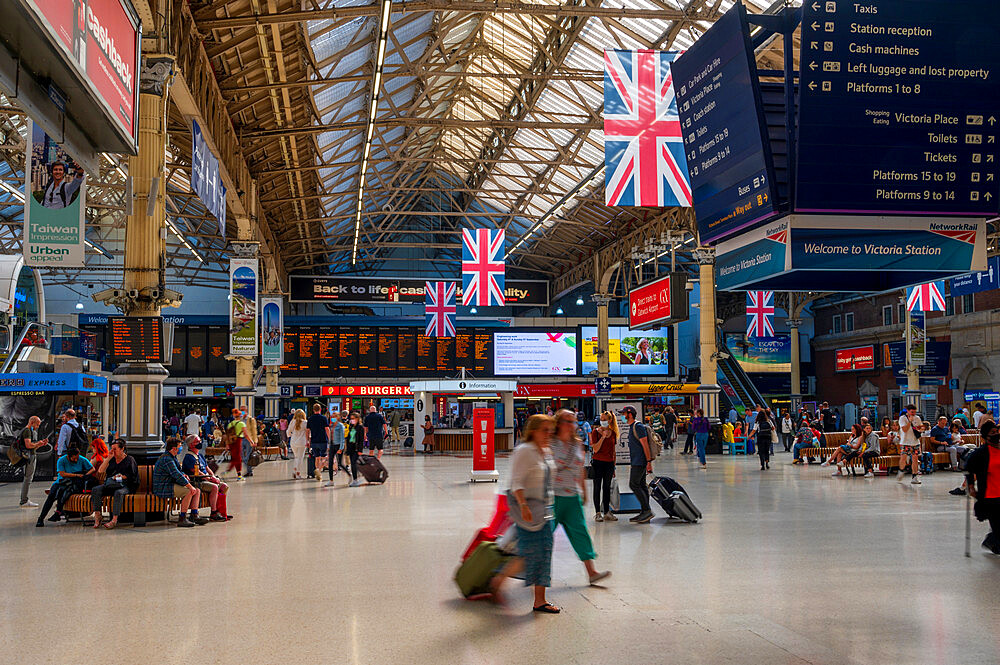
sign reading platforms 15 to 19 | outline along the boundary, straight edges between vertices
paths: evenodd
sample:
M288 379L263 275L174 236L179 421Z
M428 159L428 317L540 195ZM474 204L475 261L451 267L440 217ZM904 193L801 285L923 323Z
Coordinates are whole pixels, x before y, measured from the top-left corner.
M796 210L804 212L845 212L988 216L997 214L1000 189L1000 107L1000 51L990 46L1000 41L1000 2L985 0L875 0L852 2L843 0L806 0L803 4L801 47L801 83Z

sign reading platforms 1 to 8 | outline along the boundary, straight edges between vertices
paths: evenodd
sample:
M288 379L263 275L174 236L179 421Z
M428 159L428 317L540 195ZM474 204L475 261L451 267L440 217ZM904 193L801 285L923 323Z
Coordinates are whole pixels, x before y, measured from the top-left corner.
M796 209L805 212L847 212L990 216L997 214L1000 187L998 134L1000 87L1000 51L992 47L1000 40L1000 2L977 0L870 0L852 3L845 0L805 0L802 28L801 83Z
M774 214L773 165L766 137L757 73L749 43L749 31L745 7L739 2L721 18L689 49L672 64L677 100L701 243L719 240L741 229L756 225Z

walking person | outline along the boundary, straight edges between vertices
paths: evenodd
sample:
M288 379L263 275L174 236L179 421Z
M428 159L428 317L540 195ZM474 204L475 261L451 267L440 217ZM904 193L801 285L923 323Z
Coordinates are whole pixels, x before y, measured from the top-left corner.
M967 482L969 495L975 499L974 513L979 521L988 521L992 529L981 544L995 554L1000 555L1000 431L995 427L988 427L992 421L981 421L982 445L970 453L966 461Z
M618 521L617 517L611 511L610 507L611 489L615 471L616 449L619 438L617 420L609 411L601 412L599 425L591 434L593 483L594 504L596 513L594 521Z
M253 468L249 463L249 459L253 451L258 447L259 441L259 430L257 421L252 414L244 411L242 415L245 424L243 444L242 445L242 462L245 469L244 478L253 477Z
M694 448L694 431L692 426L692 422L696 416L695 412L692 411L691 415L687 424L686 431L686 438L684 448L681 454L684 455L689 455L693 454Z
M331 418L331 442L328 457L328 462L327 466L329 479L325 485L326 487L330 487L334 485L333 479L340 469L340 465L338 462L342 455L346 437L346 431L339 412L335 412Z
M330 424L328 419L322 412L323 408L321 404L315 403L312 408L313 412L308 418L306 423L309 433L309 446L313 469L307 469L309 478L314 476L317 481L322 481L322 470L327 459L330 437Z
M227 471L235 469L237 477L236 481L243 481L243 457L244 435L246 426L242 419L242 415L240 409L234 408L231 413L232 419L226 428L227 446L230 457L229 464Z
M704 410L699 408L691 419L688 424L689 433L693 434L701 469L707 470L706 450L708 437L710 430L710 423L704 414Z
M769 468L770 449L773 442L772 436L775 431L775 425L772 419L769 411L765 411L762 407L758 406L758 411L748 435L749 436L755 435L755 441L762 471Z
M520 573L526 586L534 587L533 612L556 614L562 609L546 600L546 588L551 585L551 563L553 544L553 530L549 524L552 514L554 464L549 444L554 432L553 417L539 414L529 417L525 425L523 442L516 447L511 457L511 477L509 493L512 517L516 525L518 557L507 564L490 582L490 589L495 602L502 604L501 586L507 577Z
M31 501L28 496L29 488L35 473L37 460L36 451L40 447L48 444L48 438L38 439L41 420L38 416L31 416L27 424L13 444L24 463L24 477L22 481L19 506L23 508L31 508L38 507L38 503Z
M917 414L915 405L909 403L901 414L898 421L900 431L899 454L899 469L896 478L897 482L903 482L906 459L909 458L912 473L911 484L921 484L919 468L919 461L921 450L920 442L922 423L920 418Z
M677 415L672 406L668 406L663 417L664 423L664 429L666 434L663 440L664 445L671 450L673 449L676 438L676 428L678 421Z
M349 484L350 487L357 487L361 485L358 476L359 455L363 444L363 427L361 424L360 414L356 412L351 412L349 426L345 436L345 453L350 461L350 465L352 480Z
M555 469L553 481L554 509L553 531L561 524L578 558L583 562L591 585L609 576L610 572L597 570L594 564L596 553L586 525L583 509L586 498L586 477L582 442L577 436L578 419L568 408L557 411L555 435L550 442Z
M301 469L304 468L306 455L309 447L309 432L306 422L306 413L301 409L297 409L294 413L291 421L288 426L287 431L290 446L295 457L295 462L293 468L293 479L302 479Z
M633 523L649 523L654 516L650 508L648 486L645 479L646 473L652 473L652 456L650 450L646 426L636 420L637 413L634 407L626 406L623 410L629 430L628 439L630 462L630 476L629 485L640 504L640 513L628 520Z
M785 409L781 422L781 431L783 447L785 452L790 452L795 433L794 426L789 412Z

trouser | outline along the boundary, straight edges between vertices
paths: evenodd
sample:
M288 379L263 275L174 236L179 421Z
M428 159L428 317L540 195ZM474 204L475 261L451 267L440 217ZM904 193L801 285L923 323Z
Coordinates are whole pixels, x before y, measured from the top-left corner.
M702 465L706 465L706 450L708 438L708 432L700 432L694 434L695 441L697 446L697 452L699 460Z
M334 460L336 460L336 467L341 468L344 466L343 461L343 447L338 445L336 446L331 445L327 467L329 479L331 482L334 476L335 468Z
M649 491L645 480L646 472L646 465L641 466L630 466L630 472L629 487L634 493L640 504L641 510L644 513L650 511L649 498Z
M610 512L610 505L611 487L615 469L615 463L597 460L592 460L593 480L593 494L595 510L598 513L605 513Z
M801 450L814 447L815 445L812 441L804 442L797 443L792 446L793 460L801 459Z
M561 524L574 550L581 561L594 560L596 556L584 517L582 496L578 495L571 496L554 496L554 519L552 523L553 533L557 526Z
M111 514L114 516L120 515L123 509L124 497L131 492L123 483L110 479L101 484L93 488L91 494L91 502L92 508L95 513L101 511L104 496L110 495L113 497Z
M770 453L770 449L772 442L770 432L758 432L756 439L757 452L762 466L769 462Z
M247 475L252 475L253 471L252 467L249 466L249 457L253 449L253 445L249 439L243 437L242 444L242 453L241 458L243 467L247 469Z
M229 452L230 458L228 467L231 471L234 467L238 475L241 475L243 467L242 460L242 442L237 442L229 444Z
M873 472L874 463L873 460L879 456L879 451L867 451L861 454L862 463L864 467L866 473Z
M22 482L20 500L20 504L26 504L28 501L28 495L29 487L33 479L36 467L37 457L33 454L28 454L28 460L24 468L24 478Z
M794 438L793 434L789 433L783 433L782 436L784 451L787 452L791 449Z
M46 518L54 503L56 507L56 513L62 513L65 502L74 494L78 492L84 483L67 483L59 482L49 491L38 518L40 523Z
M693 450L694 435L693 431L689 429L687 435L684 448L682 452L688 454L692 452Z
M357 451L352 449L348 453L349 458L352 477L353 480L357 480L358 477L359 455Z
M950 457L950 462L953 468L958 468L959 464L959 447L954 445L950 446L942 446L940 445L936 447L936 452L948 452Z

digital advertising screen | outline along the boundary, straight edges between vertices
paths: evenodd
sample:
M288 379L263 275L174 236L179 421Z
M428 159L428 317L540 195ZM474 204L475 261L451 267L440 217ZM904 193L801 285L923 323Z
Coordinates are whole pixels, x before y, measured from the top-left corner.
M770 373L787 373L791 371L791 338L789 334L778 334L773 337L748 337L743 333L725 333L725 342L729 353L740 365L745 372Z
M673 376L674 372L673 351L673 328L669 326L654 330L639 331L617 326L609 326L609 373L615 375ZM597 346L597 328L590 326L581 327L581 373L585 375L598 369L596 352Z
M504 331L493 333L494 341L494 375L499 376L572 376L577 374L577 338L574 332L520 332Z

